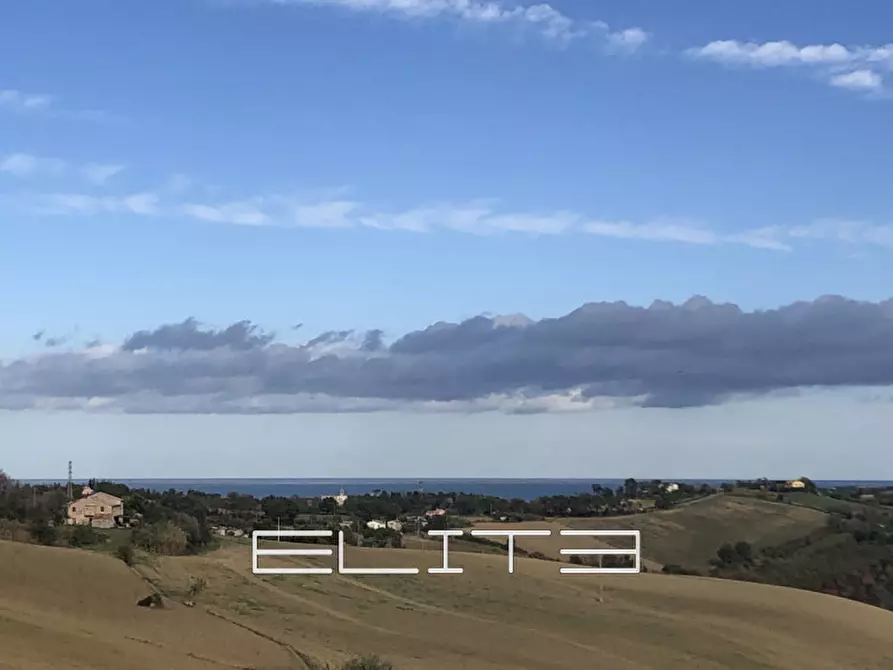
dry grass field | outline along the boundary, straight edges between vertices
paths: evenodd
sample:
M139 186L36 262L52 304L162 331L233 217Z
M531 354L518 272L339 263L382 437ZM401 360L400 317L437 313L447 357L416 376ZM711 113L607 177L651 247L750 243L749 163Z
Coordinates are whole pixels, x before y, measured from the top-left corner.
M562 538L557 531L563 528L586 529L639 529L641 533L643 563L651 570L667 564L677 564L692 568L704 568L723 542L747 541L757 547L777 544L805 535L826 523L827 515L819 510L764 501L751 497L718 495L668 510L623 517L555 520L548 523L526 523L516 524L480 523L475 527L496 529L551 528L554 534L546 538L516 538L517 545L529 551L539 551L548 556L557 557L559 548L594 548L605 545L605 541L594 538ZM615 546L631 547L630 540L625 538L607 541Z
M608 668L612 670L741 669L879 670L893 668L893 613L816 593L739 582L650 574L604 577L559 575L557 563L518 558L516 574L508 574L506 556L462 552L453 556L453 564L466 568L463 575L427 575L425 569L440 564L437 550L347 548L347 567L421 567L419 576L255 576L250 571L250 547L233 544L206 556L160 559L139 567L142 577L109 555L0 542L0 669L89 668L93 670L235 668L258 670L305 667L302 654L334 663L356 654L377 653L394 663L397 670L487 670ZM164 610L136 608L135 601L149 592L144 577L154 580L170 597ZM208 580L193 609L179 603L191 579ZM331 558L263 558L263 565L325 565Z

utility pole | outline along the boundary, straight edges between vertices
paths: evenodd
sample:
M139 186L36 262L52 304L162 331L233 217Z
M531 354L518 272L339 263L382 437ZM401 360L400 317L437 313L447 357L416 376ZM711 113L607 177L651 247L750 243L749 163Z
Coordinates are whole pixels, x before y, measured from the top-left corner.
M73 491L72 468L72 461L68 461L68 471L67 494L68 502L72 502L73 498Z

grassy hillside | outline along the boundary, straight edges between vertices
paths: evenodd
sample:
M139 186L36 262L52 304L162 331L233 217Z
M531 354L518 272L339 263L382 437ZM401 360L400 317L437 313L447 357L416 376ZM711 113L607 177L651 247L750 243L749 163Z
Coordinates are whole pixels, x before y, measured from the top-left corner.
M183 607L173 607L162 612L136 607L135 602L149 593L146 584L121 562L109 556L72 549L51 548L2 541L0 548L0 669L33 670L48 668L111 670L116 668L193 670L228 667L281 669L295 667L289 654L280 647L224 622Z
M754 498L718 495L672 509L622 517L579 519L565 519L546 524L538 523L504 525L489 523L476 526L482 528L553 528L553 536L548 538L526 538L517 540L518 545L532 551L540 551L549 556L557 556L559 548L605 546L600 540L584 538L562 539L557 532L562 528L593 529L637 529L641 531L642 554L649 569L672 563L694 568L706 568L723 542L747 541L757 547L775 545L806 535L826 524L827 515L817 510L765 501ZM617 547L628 539L612 540Z
M888 508L852 505L844 514L829 514L826 525L805 536L769 547L752 548L743 543L722 547L717 553L716 565L711 571L711 575L748 580L819 591L852 599L893 610L893 511Z
M455 562L467 569L464 575L426 575L423 569L440 564L439 551L348 548L348 567L422 567L420 576L253 576L247 546L231 546L209 555L161 559L139 569L172 597L161 611L135 607L136 600L147 593L145 582L112 557L94 553L0 542L0 667L27 670L52 667L106 669L133 668L248 668L252 669L306 668L298 653L336 662L357 654L377 653L393 662L396 670L460 668L475 670L610 668L621 670L701 668L705 670L806 667L816 670L879 670L893 665L893 613L825 595L732 581L650 574L612 577L560 576L556 563L519 558L516 574L508 575L505 556L459 553ZM200 577L208 582L193 609L177 604L191 581ZM264 558L293 566L305 559ZM306 559L308 565L331 560Z

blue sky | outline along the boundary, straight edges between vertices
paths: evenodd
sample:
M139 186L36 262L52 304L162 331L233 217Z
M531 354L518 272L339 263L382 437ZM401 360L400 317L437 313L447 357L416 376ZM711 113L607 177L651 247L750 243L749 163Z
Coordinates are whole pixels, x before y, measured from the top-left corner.
M696 294L749 311L835 294L873 303L889 298L893 278L889 156L893 153L889 84L893 80L892 7L877 1L854 7L829 0L732 3L692 0L682 4L633 1L523 3L446 0L181 0L175 1L35 0L0 9L0 284L4 289L0 365L80 351L89 340L118 345L134 332L195 318L218 329L248 318L290 344L331 329L382 329L388 342L438 321L458 322L482 314L524 314L534 320L564 315L589 302L622 300L645 307L655 298L680 303ZM279 436L290 434L282 422L311 420L305 416L248 418ZM515 434L522 419L503 416L487 430ZM695 427L705 421L698 407L678 410ZM22 476L48 474L26 459ZM467 432L467 416L441 420ZM737 467L728 460L697 476ZM340 421L382 421L354 414ZM206 436L226 432L210 423ZM409 420L396 411L394 426Z

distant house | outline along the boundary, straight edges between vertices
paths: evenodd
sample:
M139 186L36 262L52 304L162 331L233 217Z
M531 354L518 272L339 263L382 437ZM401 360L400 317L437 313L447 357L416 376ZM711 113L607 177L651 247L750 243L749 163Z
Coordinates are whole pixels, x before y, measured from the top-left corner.
M85 487L80 498L68 504L67 511L67 524L72 525L88 525L100 528L112 528L122 523L124 514L123 501L119 498L103 492L94 492L89 487Z
M387 528L398 532L402 531L403 525L400 521L395 520L391 520L386 523Z
M341 488L338 495L325 495L321 496L322 500L330 499L334 501L338 507L342 507L347 501L348 497L345 493L343 488Z
M432 510L425 511L425 516L427 517L442 516L446 514L446 510L440 508Z
M786 482L786 487L792 489L797 490L801 490L806 488L806 484L801 480L794 480L792 481Z
M377 520L371 520L366 523L366 527L372 530L378 530L383 529L387 527L387 523Z
M679 485L675 483L668 483L670 484L666 484L664 488L666 492L670 493L677 492L679 489Z

